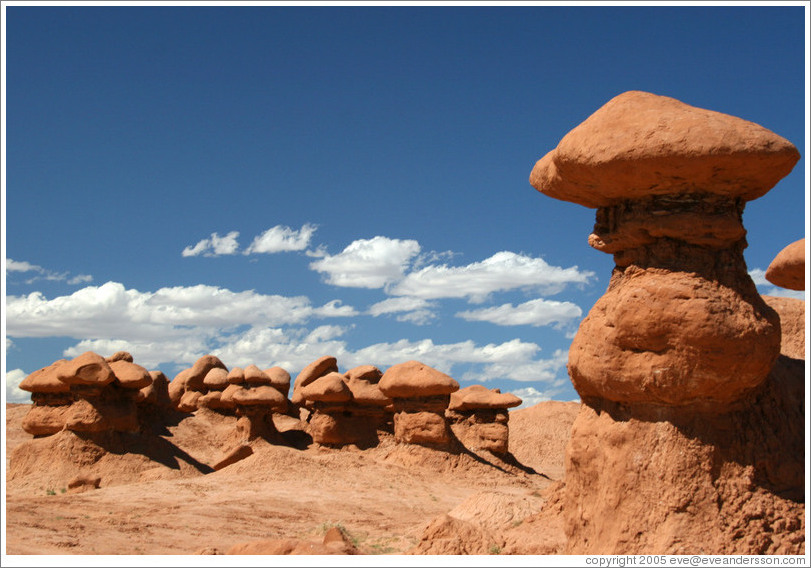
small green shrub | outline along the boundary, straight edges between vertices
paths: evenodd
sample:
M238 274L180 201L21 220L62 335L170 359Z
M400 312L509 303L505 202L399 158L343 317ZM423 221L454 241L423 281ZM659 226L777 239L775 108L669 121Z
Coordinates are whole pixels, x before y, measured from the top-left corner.
M489 550L489 554L494 555L499 555L501 552L501 547L497 545L492 545Z

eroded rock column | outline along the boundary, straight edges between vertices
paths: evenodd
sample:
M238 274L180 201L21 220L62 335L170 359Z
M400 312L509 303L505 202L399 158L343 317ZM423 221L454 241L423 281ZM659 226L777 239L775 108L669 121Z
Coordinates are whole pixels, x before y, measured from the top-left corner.
M569 553L753 553L798 551L803 545L798 536L802 489L793 454L803 445L791 420L798 419L796 381L773 373L780 348L780 317L762 300L747 272L743 251L747 244L741 218L746 202L764 194L792 169L800 156L793 145L767 129L739 118L686 105L674 99L641 92L627 92L612 99L562 139L558 146L536 163L529 182L545 195L598 209L590 246L614 256L615 266L607 290L583 320L569 352L569 374L583 402L567 451L565 507ZM758 524L740 510L745 501L758 509ZM784 418L773 419L776 406Z

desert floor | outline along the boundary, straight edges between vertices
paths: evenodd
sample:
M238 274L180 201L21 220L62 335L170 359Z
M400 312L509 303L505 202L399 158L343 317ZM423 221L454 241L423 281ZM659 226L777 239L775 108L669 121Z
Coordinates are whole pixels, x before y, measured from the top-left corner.
M319 541L329 526L342 526L362 554L406 554L416 547L430 521L443 514L462 519L482 516L516 524L543 507L543 490L563 475L563 454L579 404L553 401L510 412L510 454L503 460L486 452L451 454L422 447L399 444L385 435L376 447L363 450L353 447L334 449L310 445L298 448L263 443L255 446L252 456L216 472L209 467L223 456L223 444L233 424L217 419L212 413L191 415L166 428L160 437L176 453L157 459L146 450L137 455L112 451L87 459L87 449L77 445L67 432L35 440L20 427L29 405L11 404L6 405L6 554L178 554L225 553L235 544L264 539L290 538ZM101 478L100 488L77 492L66 488L71 478L86 471Z

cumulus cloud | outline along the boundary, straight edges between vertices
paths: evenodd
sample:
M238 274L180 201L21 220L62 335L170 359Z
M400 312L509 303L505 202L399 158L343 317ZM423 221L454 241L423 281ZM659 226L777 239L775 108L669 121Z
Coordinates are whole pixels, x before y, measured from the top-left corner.
M19 385L27 375L22 369L14 369L5 373L6 385L6 402L13 403L27 403L31 401L31 393L25 391L19 388Z
M65 336L80 339L120 339L130 341L161 341L194 334L212 335L217 330L257 324L271 325L300 324L313 317L341 317L357 313L351 306L341 306L337 300L315 309L305 296L291 297L260 294L252 290L239 292L207 285L169 287L150 292L127 289L120 283L108 282L100 286L87 286L70 295L47 299L40 291L24 296L8 296L6 301L7 335L14 337L38 337Z
M552 266L540 258L534 258L503 250L482 261L459 267L452 267L445 265L430 265L416 271L411 272L387 291L394 296L406 296L427 299L450 298L466 298L473 303L481 303L494 292L518 289L532 289L548 294L558 293L569 284L586 284L594 274L589 271L581 271L575 266L567 268Z
M210 238L203 239L194 245L185 248L182 252L182 257L187 257L203 255L208 257L224 255L231 255L236 253L239 247L237 239L239 235L239 231L233 231L222 237L220 237L217 232L211 234Z
M352 242L340 253L333 255L327 254L322 258L309 264L311 269L326 274L326 282L336 286L366 288L381 288L401 278L413 258L420 253L420 244L414 240L403 240L377 236L370 239L360 239Z
M308 248L311 239L317 228L314 224L305 224L298 231L294 230L289 227L280 225L275 226L258 235L244 252L244 254L265 253L272 253L304 250Z
M756 285L760 294L772 296L793 298L802 300L806 299L805 291L796 291L776 286L770 282L765 277L765 270L759 268L755 268L749 271L750 276Z
M515 306L509 303L493 307L460 312L455 315L468 321L484 321L504 326L519 325L546 326L554 323L565 324L582 317L582 309L571 302L564 302L541 299L535 299Z
M551 389L540 391L533 387L527 387L511 390L510 392L522 399L522 404L514 409L527 408L542 402L553 400L553 397L559 394L559 389Z
M396 316L396 321L411 323L415 325L427 325L437 318L436 313L430 310L422 309Z
M561 371L565 369L568 361L568 350L558 350L553 353L552 358L536 360L525 357L517 360L499 360L486 365L480 369L466 372L462 377L463 380L475 382L484 382L496 379L506 379L523 382L539 382L548 383L555 387L564 387L569 380L561 377Z
M6 262L6 270L9 272L28 272L32 271L37 272L44 272L43 268L25 261L17 261L7 258L5 262Z

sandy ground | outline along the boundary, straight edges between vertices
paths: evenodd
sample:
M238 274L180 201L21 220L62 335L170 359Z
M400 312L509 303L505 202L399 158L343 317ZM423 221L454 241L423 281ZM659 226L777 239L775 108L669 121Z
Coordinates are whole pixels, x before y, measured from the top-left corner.
M354 447L332 449L311 445L303 449L258 443L250 457L216 472L202 464L213 464L222 453L217 436L230 429L231 423L211 423L210 416L189 416L170 428L160 437L183 451L173 457L181 466L151 461L148 456L109 453L85 469L102 477L100 488L77 493L67 490L68 477L84 471L74 452L84 451L67 432L34 441L19 425L29 406L8 404L6 408L6 553L10 555L47 554L171 554L224 553L237 543L266 539L287 538L319 540L329 526L342 526L362 554L404 554L412 550L433 518L482 497L500 496L504 502L521 502L522 515L542 508L542 490L561 477L564 448L578 405L574 403L542 403L538 406L511 412L511 452L517 459L500 460L490 454L455 454L400 444L385 436L376 448L361 450Z

